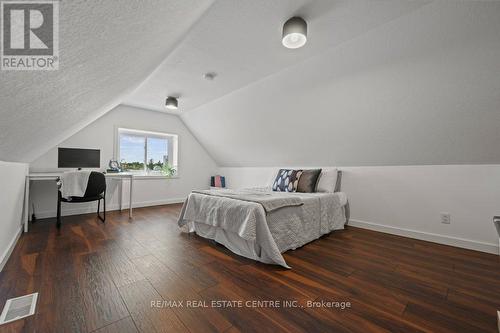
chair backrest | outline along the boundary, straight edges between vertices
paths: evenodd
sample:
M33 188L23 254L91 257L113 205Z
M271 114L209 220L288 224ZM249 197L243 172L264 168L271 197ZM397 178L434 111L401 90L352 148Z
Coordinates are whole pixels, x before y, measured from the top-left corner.
M104 192L106 191L106 180L104 174L99 172L92 171L89 176L87 187L85 192L84 197L94 197L98 196Z

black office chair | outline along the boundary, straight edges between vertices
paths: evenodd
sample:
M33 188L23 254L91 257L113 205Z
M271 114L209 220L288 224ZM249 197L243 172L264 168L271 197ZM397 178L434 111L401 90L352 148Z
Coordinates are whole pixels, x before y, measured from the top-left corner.
M97 216L104 224L106 215L106 203L105 199L106 189L106 181L105 177L103 173L97 172L92 171L89 176L87 187L85 193L83 197L77 197L63 198L59 189L58 194L57 219L57 228L59 229L61 225L61 202L74 203L80 203L85 202L98 201ZM100 211L100 202L101 198L103 201L103 216L101 217L99 213Z

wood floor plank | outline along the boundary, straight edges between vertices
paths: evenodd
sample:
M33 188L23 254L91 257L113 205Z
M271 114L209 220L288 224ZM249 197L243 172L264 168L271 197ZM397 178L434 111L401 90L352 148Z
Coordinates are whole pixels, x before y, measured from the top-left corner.
M145 279L145 278L141 273L134 265L130 259L121 251L103 251L99 253L99 258L102 262L103 268L108 275L110 276L117 287L119 287L135 282Z
M119 242L119 245L122 249L125 254L129 259L133 259L151 254L147 249L140 244L140 243L133 239L126 239L128 240L123 240Z
M82 267L77 277L78 285L78 291L83 302L85 321L87 326L90 331L97 329L129 316L129 314L111 277L106 271L105 263L102 261L98 253L91 253L81 256Z
M37 290L39 293L36 310L35 321L31 323L31 329L25 331L31 332L32 330L42 332L88 332L100 326L108 323L114 321L112 318L109 322L96 320L91 317L81 294L85 292L78 280L78 276L74 271L65 275L58 276L44 275L42 285Z
M233 301L244 300L243 307L244 312L254 310L280 326L281 327L276 329L283 329L288 332L319 332L335 330L342 331L342 325L339 323L325 323L319 320L312 314L304 310L305 302L308 298L304 298L302 294L297 293L296 289L291 288L286 284L280 284L278 279L271 279L261 274L248 274L245 266L234 265L231 269L229 264L222 264L212 263L213 274L217 277L220 282L217 286L201 293L205 295L214 291L219 291L224 299ZM278 306L272 305L256 305L259 301L264 302L277 302ZM292 302L297 301L297 306L285 306L285 301ZM223 289L225 293L219 290Z
M367 307L366 304L354 300L349 309L321 307L317 308L308 308L307 310L323 320L336 322L342 325L350 332L399 332L403 333L418 332L426 332L428 330L405 319L399 315L395 315L383 310L371 306ZM341 301L344 300L337 295L333 295L329 293L325 293L319 297L316 301Z
M286 328L280 323L254 308L245 308L244 311L240 308L233 306L222 306L216 308L234 327L243 332L287 332ZM234 291L223 286L215 286L210 288L209 288L200 293L201 298L208 302L216 301L219 302L228 302L229 305L239 301L243 302L247 300L234 292Z
M144 333L155 332L189 332L170 307L158 307L153 305L161 304L164 300L157 292L149 282L144 280L132 284L120 287L119 290L135 324L139 331Z
M123 319L106 326L91 333L137 333L138 331L131 317L128 317Z
M180 276L163 264L154 256L145 256L133 260L134 264L138 269L148 280L157 291L164 299L171 300L187 300L196 298L197 285L190 283L190 281Z
M413 321L431 330L431 331L447 333L464 333L485 332L485 330L475 326L466 321L451 317L440 311L436 311L427 307L410 302L405 312L404 317Z
M153 256L146 256L132 260L136 266L150 282L164 300L183 301L182 307L173 307L174 312L191 332L223 332L232 325L222 316L218 312L211 308L194 307L198 304L197 302L200 298L196 291L197 287L191 284L164 265ZM188 305L187 302L192 302L192 306Z
M184 281L192 285L198 291L200 291L217 284L217 281L206 271L205 267L192 263L192 259L190 260L183 257L181 252L173 252L165 249L157 251L154 255L156 258L176 274L184 279Z

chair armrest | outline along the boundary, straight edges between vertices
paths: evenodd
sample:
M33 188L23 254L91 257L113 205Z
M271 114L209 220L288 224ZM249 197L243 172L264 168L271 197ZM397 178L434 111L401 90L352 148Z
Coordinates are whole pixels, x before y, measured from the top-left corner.
M500 239L500 216L494 216L493 221L493 223L497 231L499 237Z

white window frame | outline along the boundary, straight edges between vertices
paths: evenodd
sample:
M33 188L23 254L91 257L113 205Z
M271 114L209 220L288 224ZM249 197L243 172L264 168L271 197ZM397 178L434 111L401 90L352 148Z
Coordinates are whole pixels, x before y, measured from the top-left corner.
M152 174L163 175L159 172L151 171L147 170L147 138L164 138L168 139L168 162L176 171L174 177L178 177L179 173L178 166L178 144L179 138L177 134L159 132L126 128L120 127L115 126L115 130L114 159L121 163L120 152L120 134L126 134L139 136L145 138L144 155L144 171L129 171L142 174L146 174L150 175Z

